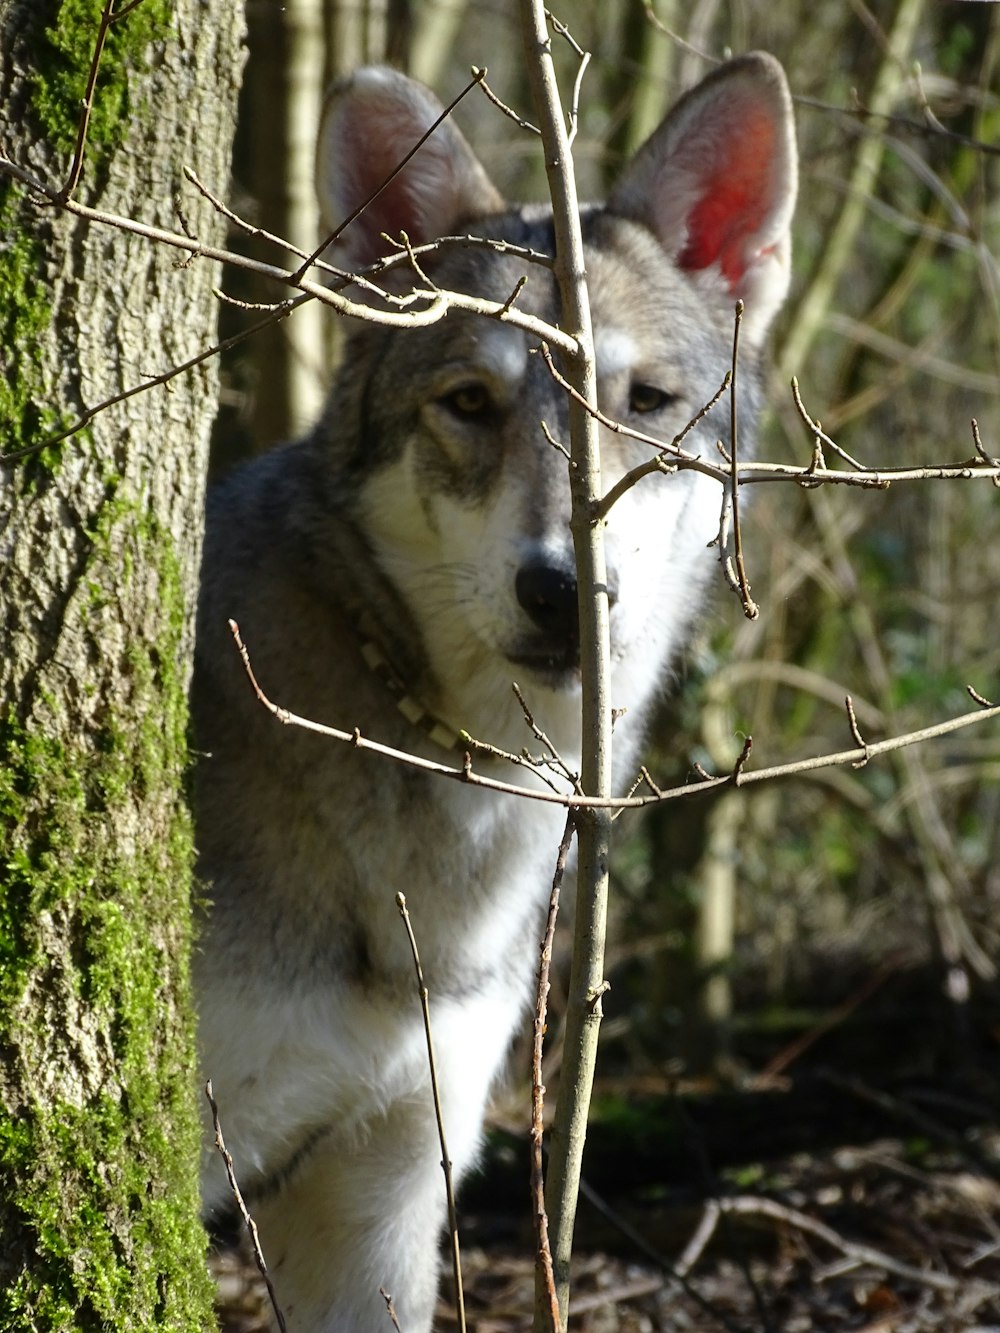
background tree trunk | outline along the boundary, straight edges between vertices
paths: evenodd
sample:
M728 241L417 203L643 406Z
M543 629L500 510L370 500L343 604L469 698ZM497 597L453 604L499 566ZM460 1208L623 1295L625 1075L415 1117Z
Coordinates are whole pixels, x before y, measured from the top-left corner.
M0 469L0 912L0 1325L5 1329L204 1328L212 1317L196 1194L197 1119L188 972L191 831L180 791L186 765L186 702L207 448L216 402L216 372L213 364L100 413L87 430ZM0 170L0 451L5 455L57 433L83 410L195 354L214 340L217 272L202 259L179 265L177 253L32 203ZM218 243L222 222L181 175L188 164L218 193L226 193L241 60L242 7L145 0L111 26L100 70L79 200ZM100 0L0 0L0 146L9 158L52 184L65 179L101 16Z

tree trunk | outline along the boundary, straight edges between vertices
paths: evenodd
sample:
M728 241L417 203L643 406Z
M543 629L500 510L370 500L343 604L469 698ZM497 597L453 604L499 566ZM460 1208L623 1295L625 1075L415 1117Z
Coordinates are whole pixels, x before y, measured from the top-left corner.
M191 833L181 791L186 763L186 703L208 437L217 399L214 364L100 412L86 430L0 468L0 1129L0 1328L14 1329L194 1329L211 1324L211 1297L198 1218L196 1084L188 974ZM195 354L215 340L217 273L202 259L179 266L177 253L33 202L0 165L0 450L5 456L57 434L84 410ZM181 175L188 164L218 193L226 193L241 56L241 7L188 0L149 0L129 9L107 32L78 200L219 243L223 223ZM101 17L101 0L0 0L0 151L36 178L58 187L66 178Z

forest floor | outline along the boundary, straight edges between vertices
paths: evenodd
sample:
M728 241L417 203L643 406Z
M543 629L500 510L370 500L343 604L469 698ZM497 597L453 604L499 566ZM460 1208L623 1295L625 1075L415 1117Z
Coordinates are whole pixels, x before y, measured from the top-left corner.
M570 1326L574 1333L921 1333L1000 1333L1000 1029L990 1011L972 1049L956 1060L913 1014L907 1043L873 1031L874 1014L869 1014L865 1045L883 1052L882 1064L839 1058L831 1065L796 1063L795 1071L725 1086L710 1080L672 1085L623 1073L604 1079L595 1100L585 1166L586 1184L577 1223ZM492 1134L483 1168L461 1190L460 1213L466 1317L469 1333L526 1333L531 1328L534 1284L526 1132L513 1133L509 1119ZM217 1257L223 1333L258 1333L267 1327L265 1289L251 1264L231 1253ZM444 1281L435 1328L441 1333L458 1329L452 1283ZM853 1048L849 1038L823 1054L844 1057Z
M906 1143L891 1139L816 1155L802 1154L774 1166L750 1191L729 1193L698 1208L690 1203L629 1210L610 1219L585 1202L578 1227L570 1327L585 1333L806 1333L817 1330L881 1333L1000 1333L1000 1184L946 1153L912 1166ZM497 1236L512 1222L509 1216L467 1218L463 1271L467 1326L475 1333L524 1333L531 1328L534 1280L530 1237ZM229 1255L225 1261L226 1333L257 1333L266 1328L264 1287L253 1268ZM444 1283L436 1327L442 1331L458 1327L450 1281ZM689 1229L688 1246L665 1250L662 1261L651 1258L659 1236Z

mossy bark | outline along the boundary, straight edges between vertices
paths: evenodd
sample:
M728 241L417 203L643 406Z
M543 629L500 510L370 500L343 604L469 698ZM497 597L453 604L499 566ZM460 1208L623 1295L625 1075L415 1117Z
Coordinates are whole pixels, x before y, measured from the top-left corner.
M89 429L26 459L0 464L0 1260L0 1325L4 1330L202 1328L212 1321L197 1202L197 1098L189 985L191 835L182 792L186 763L186 703L208 437L216 401L216 371L208 367L100 413ZM192 355L214 340L216 271L200 259L187 265L124 232L92 228L52 207L40 208L0 173L0 454L43 440L88 407ZM80 200L219 243L223 224L181 175L188 164L222 193L226 188L241 62L241 6L185 0L146 0L112 27L102 63ZM101 0L0 0L0 142L6 155L39 178L58 185L65 176L102 8Z

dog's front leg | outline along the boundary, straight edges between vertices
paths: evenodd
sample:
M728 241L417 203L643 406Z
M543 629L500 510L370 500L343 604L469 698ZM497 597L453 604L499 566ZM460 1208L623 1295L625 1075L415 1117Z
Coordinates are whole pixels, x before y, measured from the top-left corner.
M447 1210L436 1130L424 1097L403 1099L347 1136L333 1129L319 1140L280 1188L252 1205L278 1301L290 1333L393 1333L381 1288L391 1296L403 1333L429 1333L437 1292L439 1239Z

